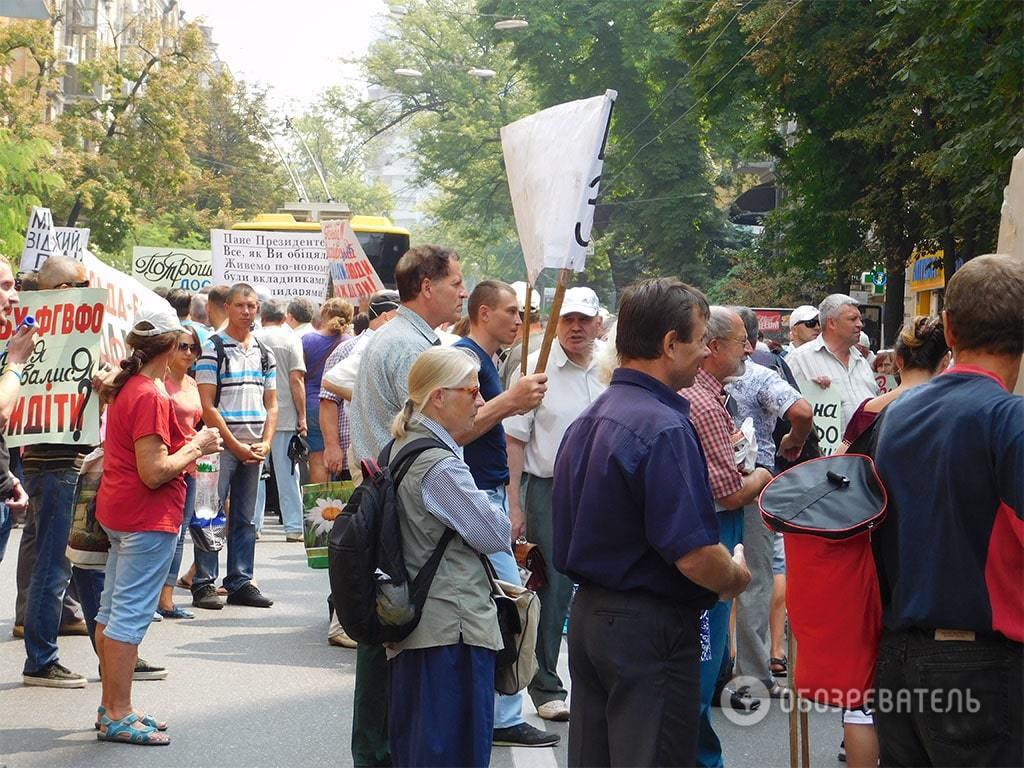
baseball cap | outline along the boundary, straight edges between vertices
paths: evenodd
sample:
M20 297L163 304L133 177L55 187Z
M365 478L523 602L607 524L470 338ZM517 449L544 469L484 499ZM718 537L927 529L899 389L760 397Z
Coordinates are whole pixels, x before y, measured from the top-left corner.
M178 319L177 314L165 300L154 302L154 306L141 308L136 314L132 330L135 335L142 337L150 337L172 332L180 332L185 330ZM142 323L147 323L153 327L149 329L139 329L138 326Z
M595 292L590 287L576 287L566 290L560 312L561 317L574 312L590 317L596 316L600 309L600 302Z
M789 319L789 327L792 329L796 324L818 319L819 313L817 308L807 305L802 305L793 310Z
M398 292L394 290L386 289L372 295L369 302L369 314L371 318L375 318L389 311L397 309L400 305L400 297Z
M511 284L516 296L519 310L521 312L525 312L526 304L526 292L527 284L522 281L516 281ZM530 304L531 314L539 312L540 298L539 293L534 289L530 289Z

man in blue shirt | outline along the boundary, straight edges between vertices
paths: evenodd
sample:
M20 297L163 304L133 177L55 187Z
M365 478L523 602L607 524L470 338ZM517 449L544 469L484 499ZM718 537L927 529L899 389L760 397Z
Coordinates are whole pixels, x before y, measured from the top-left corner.
M626 289L619 307L616 346L621 362L608 388L567 430L555 462L553 513L555 566L581 585L573 603L569 639L572 698L568 766L611 765L693 765L696 759L700 694L699 614L719 597L729 599L743 591L750 579L739 545L733 556L719 543L719 529L704 454L689 415L689 403L676 392L691 385L708 350L703 337L710 310L702 293L673 278L660 278Z
M475 287L468 300L470 333L454 345L468 350L480 360L479 380L481 396L486 404L478 413L471 433L457 436L464 449L464 458L479 489L487 493L492 503L508 516L507 489L509 474L504 430L501 423L502 418L531 410L539 404L546 390L547 375L542 373L523 377L506 393L493 359L499 349L513 344L522 322L514 289L506 283L494 280L484 280ZM522 711L522 693L509 696L495 695L494 745L540 747L553 746L559 742L559 735L542 731L526 723ZM500 579L516 584L521 583L518 567L510 553L500 552L488 556Z
M1024 345L1024 262L1011 256L991 255L974 258L957 271L947 284L943 317L945 338L954 353L955 366L902 396L884 410L875 461L888 493L888 517L873 535L879 556L883 603L883 629L876 669L876 723L883 766L967 765L1024 765L1022 688L1024 649L1024 601L1020 598L1024 576L1024 398L1011 394L1019 373Z

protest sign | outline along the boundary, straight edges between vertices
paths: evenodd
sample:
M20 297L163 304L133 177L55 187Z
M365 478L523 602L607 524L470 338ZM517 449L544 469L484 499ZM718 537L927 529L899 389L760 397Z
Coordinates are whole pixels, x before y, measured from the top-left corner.
M92 288L99 288L106 291L105 303L106 309L100 343L100 360L114 367L127 356L126 338L133 324L136 313L143 306L153 307L155 303L162 303L166 305L166 301L134 279L103 263L90 252L86 251L83 263L86 268Z
M875 380L879 390L879 394L885 394L894 390L898 385L896 377L891 374L875 374Z
M819 443L822 455L826 456L834 454L842 440L842 410L840 397L836 387L823 388L812 382L797 376L796 381L804 397L812 406L814 427Z
M87 228L63 227L54 227L55 238L63 254L77 261L82 261L88 246L91 229Z
M319 232L297 232L230 230L211 230L211 243L214 283L221 284L248 283L254 287L263 286L276 298L306 297L321 301L326 297L328 263L323 235Z
M0 341L3 345L0 362L6 364L6 346L13 332L26 316L34 316L38 332L34 349L24 368L19 395L5 426L5 441L10 446L50 443L89 446L99 443L99 403L91 383L94 364L98 361L101 335L104 325L106 292L93 288L78 288L55 291L29 291L20 293L20 302L8 317L0 317Z
M132 276L143 285L151 289L161 287L169 289L180 289L195 292L211 284L213 271L211 251L162 247L135 246L133 250L132 267Z
M29 217L24 246L20 266L22 272L37 271L41 265L52 255L62 255L63 253L56 239L55 229L50 209L42 207L33 207Z
M376 292L385 288L347 220L324 221L321 226L325 245L330 277L334 296L349 300L367 298Z
M604 151L616 92L609 90L602 96L556 105L505 126L501 128L501 141L517 228L526 263L529 284L533 284L543 268L582 270L585 265L604 158Z

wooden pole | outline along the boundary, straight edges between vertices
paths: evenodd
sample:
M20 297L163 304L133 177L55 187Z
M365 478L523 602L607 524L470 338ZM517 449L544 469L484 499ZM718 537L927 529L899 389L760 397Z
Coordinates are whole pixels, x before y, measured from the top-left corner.
M537 365L533 373L541 373L545 371L556 330L565 291L572 272L568 269L561 269L559 274L546 328Z
M532 287L527 274L527 280L525 290L524 315L522 328L521 355L520 372L522 377L527 374L527 360L529 353L530 326L531 322Z
M797 711L797 705L798 701L794 684L796 655L795 654L795 645L791 630L787 639L787 685L790 694L789 731L790 761L790 768L799 768L798 755L799 727L800 723Z

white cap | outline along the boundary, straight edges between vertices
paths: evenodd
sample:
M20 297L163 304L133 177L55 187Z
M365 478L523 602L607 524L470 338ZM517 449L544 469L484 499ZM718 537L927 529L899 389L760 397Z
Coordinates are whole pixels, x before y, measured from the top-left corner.
M596 316L600 309L600 302L595 292L590 287L574 287L566 290L560 312L560 317L572 313L578 313L590 317Z
M522 281L518 281L511 284L516 296L520 313L524 312L526 305L525 299L526 293L526 283ZM531 313L535 313L539 311L540 301L539 293L535 289L531 289L530 294L530 303Z
M870 340L866 332L862 331L861 330L859 338L859 344L869 349L870 349Z
M806 305L802 305L793 310L789 319L789 327L792 329L796 324L812 320L817 319L819 315L818 309L812 306Z
M136 315L132 330L135 335L142 337L150 337L172 332L180 332L185 330L181 325L176 313L166 301L160 299L151 307L141 308ZM137 326L141 323L147 323L151 325L151 329L140 330Z

